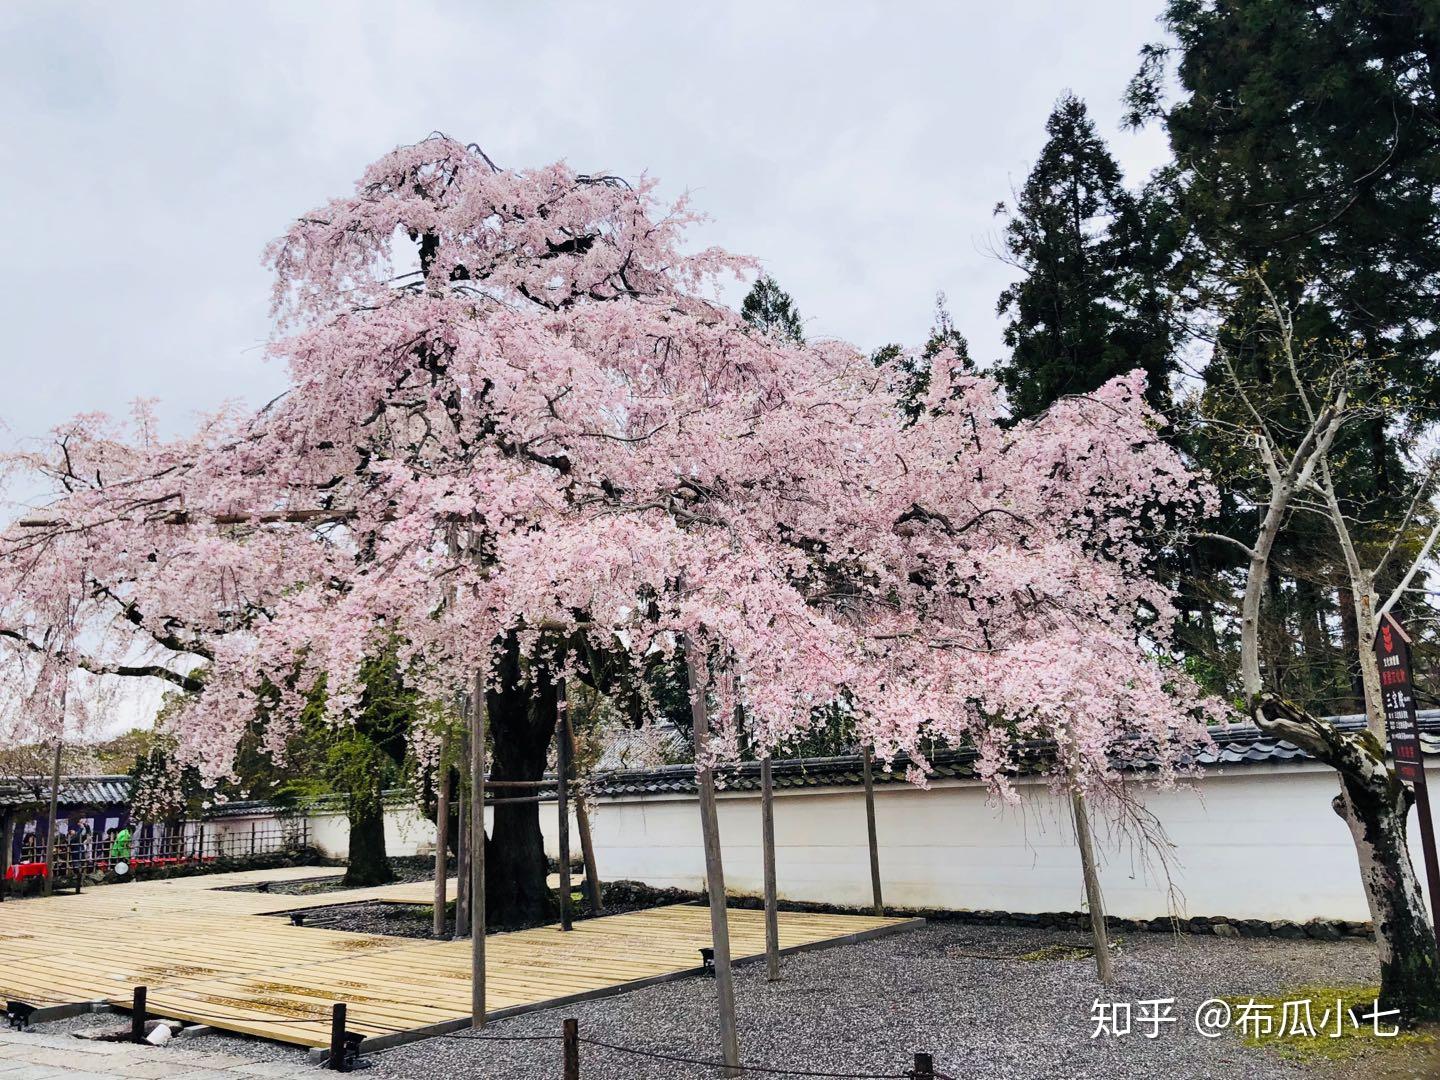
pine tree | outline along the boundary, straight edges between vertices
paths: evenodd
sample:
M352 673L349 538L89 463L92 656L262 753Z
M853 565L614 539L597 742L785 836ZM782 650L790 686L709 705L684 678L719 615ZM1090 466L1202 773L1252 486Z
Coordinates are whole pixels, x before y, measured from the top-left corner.
M797 344L804 342L804 335L801 317L790 296L768 275L760 275L742 302L741 315L746 323L764 333L782 338Z
M900 405L913 422L921 415L921 401L929 390L933 365L943 357L952 374L974 374L975 366L970 355L968 341L954 325L945 294L938 291L935 301L935 320L925 345L919 354L907 353L898 346L886 346L875 354L875 362L895 363L906 378L900 392Z
M1004 338L1012 353L997 371L1017 418L1035 415L1063 395L1090 392L1116 375L1140 368L1149 376L1151 404L1165 405L1172 366L1166 295L1157 271L1163 260L1148 202L1126 191L1120 169L1097 133L1083 102L1070 93L1060 99L1046 124L1049 138L1018 198L1005 231L1004 250L1025 277L1002 292L997 311L1009 317Z

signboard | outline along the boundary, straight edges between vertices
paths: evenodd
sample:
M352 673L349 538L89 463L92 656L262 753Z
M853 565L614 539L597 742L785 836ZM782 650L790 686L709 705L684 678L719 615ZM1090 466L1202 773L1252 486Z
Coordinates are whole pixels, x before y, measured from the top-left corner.
M1382 702L1396 775L1402 780L1423 786L1425 778L1412 684L1408 637L1395 619L1387 613L1383 618L1375 640L1375 651L1379 668Z

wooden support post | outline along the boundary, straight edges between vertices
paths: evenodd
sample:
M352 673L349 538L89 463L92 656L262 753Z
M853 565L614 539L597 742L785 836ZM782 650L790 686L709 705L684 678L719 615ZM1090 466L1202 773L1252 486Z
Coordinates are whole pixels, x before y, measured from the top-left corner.
M1103 986L1113 985L1113 970L1103 900L1098 876L1093 839L1084 797L1078 790L1072 789L1072 804L1087 901L1089 909L1098 976Z
M58 808L58 801L63 743L58 737L55 746L51 776L47 834L45 853L46 872L43 884L43 893L47 896L52 895L58 868L54 856Z
M327 1065L328 1069L334 1071L347 1071L345 1060L345 1036L347 1006L343 1003L334 1003L332 1009L329 1055Z
M486 1022L486 976L485 957L486 935L485 830L484 817L486 770L487 677L483 671L476 671L472 695L470 742L472 783L470 828L471 846L471 880L470 919L472 943L472 1028L482 1028Z
M470 829L467 784L462 777L457 793L457 902L453 938L459 940L468 936L470 921L470 897L472 880L469 835ZM463 777L467 771L469 756L468 732L462 739L456 772ZM469 712L467 706L466 719L469 725Z
M868 745L863 747L862 768L867 825L869 863L872 888L873 912L878 917L883 917L884 911L879 861L873 776L873 757L871 749Z
M133 987L132 996L131 1022L130 1041L137 1043L144 1043L146 1034L147 990L145 986Z
M581 1080L579 1048L578 1020L574 1018L565 1018L563 1022L563 1074L564 1080Z
M709 725L703 664L695 652L692 638L685 634L683 644L686 656L695 748L702 829L723 1057L726 1076L739 1076L739 1051L724 878L713 769L699 769L699 760L708 750Z
M557 790L560 918L562 931L570 931L572 927L570 904L572 887L570 867L569 804L569 782L570 764L569 741L566 735L567 698L565 680L561 679L556 687L557 699L557 720L556 735L557 757Z
M767 977L771 982L779 979L779 952L773 793L771 760L768 753L761 763L763 877Z
M13 856L13 849L15 820L13 814L6 812L3 821L3 829L0 829L0 902L4 899L10 888L8 877L8 872Z
M449 740L447 735L442 735L439 751L439 763L437 771L437 800L435 869L434 892L433 933L436 938L442 937L445 931L446 919L448 852L448 821L450 802L450 783L451 771L448 759Z
M1428 794L1428 786L1422 770L1420 779L1412 785L1418 824L1421 833L1423 854L1432 916L1432 924L1439 947L1440 945L1440 863L1437 858L1433 819Z
M603 913L602 885L597 870L589 813L583 797L576 797L573 802L587 884L588 904L592 915L598 916ZM567 708L564 718L565 737L567 741L572 769L577 756L577 743L573 724Z

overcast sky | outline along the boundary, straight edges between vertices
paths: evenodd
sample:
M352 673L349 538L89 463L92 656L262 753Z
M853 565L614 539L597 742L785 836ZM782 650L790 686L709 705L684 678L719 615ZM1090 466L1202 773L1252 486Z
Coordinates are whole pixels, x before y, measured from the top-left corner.
M909 3L444 3L396 3L9 3L0 9L0 315L4 442L38 435L77 411L121 411L137 396L158 397L171 432L230 397L260 404L281 385L281 373L263 360L269 285L258 254L292 217L351 187L365 165L383 152L437 130L482 145L499 164L528 167L564 157L579 170L658 176L669 196L688 190L713 220L696 239L758 257L797 301L811 336L840 336L862 346L924 340L936 290L943 290L977 358L988 362L1002 351L994 300L1012 272L989 253L997 231L991 208L1023 180L1040 146L1050 105L1067 88L1083 96L1133 181L1163 160L1163 136L1119 131L1119 99L1143 42L1157 38L1160 0Z

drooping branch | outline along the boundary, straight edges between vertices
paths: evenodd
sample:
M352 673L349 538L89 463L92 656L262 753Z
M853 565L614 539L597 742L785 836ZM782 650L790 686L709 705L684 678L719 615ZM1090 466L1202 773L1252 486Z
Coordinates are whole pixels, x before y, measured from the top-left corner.
M73 657L64 651L53 654L56 660L63 664L73 663L75 667L90 674L103 676L110 675L129 678L152 677L168 682L188 692L199 692L205 684L197 677L176 671L160 664L147 664L135 665L102 663L86 657ZM42 655L48 653L45 648L32 640L22 632L7 628L0 628L0 638L15 641L31 653Z

